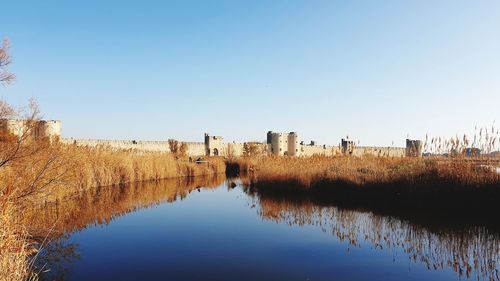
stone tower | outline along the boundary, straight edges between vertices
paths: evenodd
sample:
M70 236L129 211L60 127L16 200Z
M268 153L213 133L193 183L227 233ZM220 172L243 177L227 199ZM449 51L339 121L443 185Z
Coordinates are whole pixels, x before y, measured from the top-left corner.
M288 146L287 150L287 154L290 156L299 156L301 151L300 146L300 141L299 136L297 132L290 132L288 135L287 142Z
M349 155L353 153L354 149L354 142L349 140L341 139L341 149L343 154Z
M287 144L288 140L286 136L282 133L279 133L271 132L271 154L279 156L284 156L287 151L288 146Z
M407 157L421 157L422 155L422 141L420 140L416 140L406 139L406 148L405 153Z
M224 148L223 137L219 136L211 136L206 133L205 134L204 139L206 154L206 156L217 156L224 155Z

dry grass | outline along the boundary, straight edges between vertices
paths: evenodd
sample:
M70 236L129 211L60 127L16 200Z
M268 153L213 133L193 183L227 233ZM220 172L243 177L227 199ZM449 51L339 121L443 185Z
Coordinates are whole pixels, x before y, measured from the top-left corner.
M189 162L187 158L177 157L169 153L160 153L152 152L148 153L131 150L121 151L117 151L104 147L90 148L71 145L62 145L58 146L59 154L64 156L70 164L65 167L66 171L60 171L65 173L65 185L79 189L84 189L95 186L104 186L134 182L157 180L169 178L202 176L216 174L220 174L225 172L225 162L220 158L215 157L207 159L208 163L197 164L193 162ZM66 188L61 186L55 189Z
M58 238L65 237L66 234L83 229L90 225L107 224L118 217L140 209L162 204L166 202L172 202L186 198L188 194L200 188L207 189L218 187L225 179L224 175L218 174L205 176L176 178L157 181L147 181L134 183L123 186L94 187L82 192L77 192L61 200L57 200L41 206L34 206L25 210L23 218L34 241L40 242L46 239L52 243L41 249L40 255L36 262L36 268L43 268L51 270L43 275L44 279L51 280L64 280L64 263L79 258L77 246L71 243L59 243Z
M55 140L41 139L37 136L40 112L37 103L32 100L26 110L14 109L6 101L0 100L0 120L13 119L24 120L21 126L11 133L4 129L0 133L0 281L37 279L32 267L32 255L37 251L29 234L26 220L24 220L25 210L35 205L62 198L77 191L97 186L104 186L177 177L183 178L204 175L211 175L225 172L225 163L219 158L210 158L208 163L201 164L191 163L179 153L175 154L163 153L146 153L133 150L115 151L107 147L88 148L61 144Z
M34 141L25 139L18 150L17 138L10 136L3 136L1 144L4 152L3 159L12 158L0 170L0 180L2 184L0 192L0 262L1 269L0 280L25 280L36 277L31 266L32 262L31 258L36 250L28 233L23 215L26 208L34 205L65 198L68 194L73 194L77 191L97 186L105 186L144 181L157 180L169 178L186 178L198 176L219 174L225 172L225 164L223 160L218 158L209 158L208 163L198 164L190 162L184 158L180 158L168 153L145 153L132 150L124 151L114 151L105 147L91 148L51 143L47 140ZM16 151L15 156L10 158L8 151Z
M35 248L31 247L25 227L18 221L19 219L14 213L15 207L7 205L2 205L0 208L0 260L0 281L15 280L28 280L35 279L36 277L30 267L28 257L36 252Z
M460 219L482 223L489 223L497 219L494 214L500 213L500 174L491 167L500 164L498 159L477 159L436 157L428 158L347 157L312 157L308 158L274 157L263 157L252 159L241 158L229 163L228 169L232 169L236 166L249 171L250 187L262 194L271 194L280 198L292 196L306 198L317 198L324 203L339 206L370 209L389 214L405 213L426 216L438 215L447 221Z
M397 208L445 212L471 210L483 214L500 210L495 200L500 200L500 158L494 156L500 149L499 131L493 127L477 129L473 137L458 137L446 138L442 137L426 138L423 148L428 157L402 157L372 156L366 155L362 157L349 156L277 157L273 156L251 157L242 157L228 160L227 166L229 174L238 171L250 175L250 185L264 192L274 192L281 196L292 194L303 196L317 196L337 204L355 205L360 207Z
M395 158L366 156L368 157L329 157L317 156L305 158L279 157L271 157L249 158L245 157L232 160L230 164L239 167L243 171L250 172L253 177L253 183L277 184L281 183L292 184L302 187L307 188L326 182L335 183L345 183L357 186L363 186L375 184L390 184L394 183L419 184L426 184L430 183L439 184L451 184L467 186L474 186L496 184L500 183L500 175L489 167L499 161L494 159L476 159L436 157L432 158Z

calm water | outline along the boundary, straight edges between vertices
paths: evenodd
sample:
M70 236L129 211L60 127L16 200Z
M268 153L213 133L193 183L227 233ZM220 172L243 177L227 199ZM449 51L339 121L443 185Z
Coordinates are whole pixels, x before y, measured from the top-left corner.
M290 201L267 198L222 178L208 180L200 178L193 182L168 181L157 183L95 189L55 205L50 205L33 215L33 228L40 230L52 226L51 236L58 237L47 247L39 261L52 270L43 277L47 280L460 280L498 280L500 235L480 227L468 228L430 227L368 212L340 209L333 206L321 206L311 201Z

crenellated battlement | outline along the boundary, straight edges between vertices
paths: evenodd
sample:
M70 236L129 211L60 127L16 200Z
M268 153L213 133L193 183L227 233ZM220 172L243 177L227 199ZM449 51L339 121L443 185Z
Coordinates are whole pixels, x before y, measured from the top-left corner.
M408 147L387 147L365 146L355 146L352 141L341 140L340 145L319 145L312 141L307 144L300 140L299 136L296 132L288 133L278 133L268 132L268 137L266 143L251 143L259 153L265 153L280 156L310 156L319 155L326 156L349 155L360 157L365 155L369 155L379 157L418 157L418 147L419 143L410 142ZM170 152L169 141L114 140L62 138L61 142L67 144L92 147L108 147L118 150L128 150L132 149L140 151L155 152ZM222 137L205 134L204 138L205 142L181 142L187 146L186 153L190 156L241 156L245 154L245 149L246 143L224 142Z
M356 146L353 141L342 139L339 145L319 145L314 141L306 143L300 139L300 135L296 132L283 133L268 131L266 142L251 142L245 143L225 142L222 136L213 136L205 133L203 142L180 142L187 146L186 153L190 156L236 156L262 154L270 154L278 156L306 156L321 155L325 156L348 155L357 156L370 155L380 157L422 157L422 141L406 139L406 147L390 147ZM39 120L35 125L31 133L36 138L42 138L47 137L65 144L92 147L104 147L116 150L134 150L146 152L159 152L166 153L171 152L169 140L152 141L140 140L118 140L61 138L61 122L53 120ZM23 120L5 120L0 120L0 130L16 135L22 135L27 123Z

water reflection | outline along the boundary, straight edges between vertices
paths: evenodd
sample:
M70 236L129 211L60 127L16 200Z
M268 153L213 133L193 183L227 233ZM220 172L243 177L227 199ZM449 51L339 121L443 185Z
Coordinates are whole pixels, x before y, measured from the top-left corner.
M327 203L320 198L308 197L279 196L260 192L245 186L240 179L227 180L223 177L201 177L187 180L178 179L159 182L144 183L118 187L95 188L36 210L26 211L27 217L31 222L32 231L41 242L46 236L52 241L44 249L37 265L52 270L43 276L45 280L69 280L68 271L80 257L78 239L68 239L76 232L83 232L87 228L97 225L105 227L117 218L148 207L184 199L192 192L202 192L207 189L225 188L237 196L244 196L249 205L256 208L259 216L264 219L243 217L248 209L243 206L237 211L237 206L229 201L236 197L224 197L225 192L214 194L219 198L220 212L213 213L207 226L212 232L211 241L222 241L235 247L226 250L243 260L241 240L250 245L245 249L251 263L253 255L266 261L265 253L258 249L258 245L266 243L257 231L268 221L295 226L315 226L320 230L332 234L334 239L347 244L350 248L375 249L392 253L394 259L410 259L413 263L422 264L430 270L451 269L457 273L457 277L481 280L499 280L500 244L500 234L487 227L476 226L427 224L420 219L417 224L411 220L364 211L339 208ZM200 258L197 248L190 249L172 245L186 245L193 244L189 237L196 237L197 233L191 234L183 232L178 234L174 233L171 240L162 235L157 235L155 242L164 247L184 252L188 260ZM218 243L208 244L204 250L208 261L217 260L221 250ZM146 256L152 267L156 264L154 260L161 260L166 250L159 248L159 252ZM214 205L201 206L196 214L198 225L210 216L203 217L203 211L208 211ZM233 232L230 236L225 228L234 228L243 227L236 223L240 218L249 227ZM148 231L155 231L158 222L154 216L147 226ZM290 234L278 229L272 234L284 237ZM300 266L284 263L284 268L300 268ZM220 220L220 215L231 211L231 215ZM185 229L185 226L172 224L171 228ZM207 264L207 272L212 272L214 264ZM205 202L206 197L198 197L198 204ZM277 267L280 265L270 258L269 262ZM246 241L241 237L253 237ZM86 242L95 242L90 237ZM171 222L182 223L182 219ZM227 203L233 209L226 209ZM206 230L202 227L194 229ZM147 239L155 239L150 235ZM94 256L86 256L87 260Z
M172 179L165 180L158 182L148 182L136 183L124 186L99 187L90 189L82 193L76 194L69 198L65 198L27 212L25 216L31 227L30 232L40 239L47 237L57 237L69 232L80 230L93 225L109 224L115 218L135 211L144 208L168 202L185 199L191 191L219 187L226 178L218 174L216 176Z
M121 186L96 187L63 199L40 206L30 210L26 210L24 218L29 222L30 232L41 246L41 253L37 256L35 266L39 272L44 272L41 276L41 280L65 280L69 270L68 264L80 258L78 251L78 244L68 242L71 233L82 230L94 225L107 225L116 218L138 210L167 202L172 202L186 198L188 194L196 190L219 187L226 178L220 175L214 176L164 180L159 182L147 182L137 183Z
M69 235L66 234L57 238L44 245L34 264L38 271L43 273L40 277L41 280L65 280L71 271L67 265L80 258L78 251L78 244L68 242Z
M433 223L428 226L423 225L421 218L418 224L392 216L384 216L365 211L339 208L334 206L328 206L322 198L314 198L280 197L275 194L260 193L256 190L246 187L245 191L254 199L254 205L259 206L258 213L263 219L297 226L313 225L325 232L331 233L340 241L347 242L350 247L360 247L368 245L376 249L391 251L401 249L412 262L424 264L430 270L452 268L460 278L465 277L480 280L500 280L499 274L500 258L500 235L483 226L452 226L440 227Z

